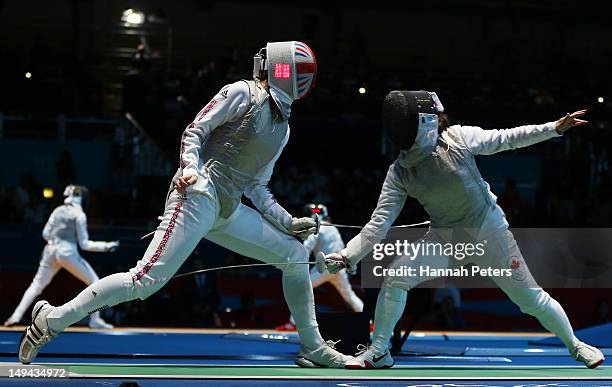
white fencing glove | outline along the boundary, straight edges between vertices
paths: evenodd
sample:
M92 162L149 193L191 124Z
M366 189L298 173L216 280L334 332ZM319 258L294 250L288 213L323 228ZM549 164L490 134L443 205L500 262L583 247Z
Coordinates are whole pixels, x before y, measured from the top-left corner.
M114 252L119 248L120 242L118 241L114 241L110 242L107 242L106 249L107 252Z
M327 268L330 274L335 274L339 272L344 269L351 275L355 274L357 270L357 265L350 262L343 251L332 253L326 255L320 251L316 256L316 267L318 272L322 274Z
M299 218L293 217L291 224L288 228L288 234L296 236L303 240L307 239L309 235L314 234L318 232L318 225L315 219L308 217L303 217Z

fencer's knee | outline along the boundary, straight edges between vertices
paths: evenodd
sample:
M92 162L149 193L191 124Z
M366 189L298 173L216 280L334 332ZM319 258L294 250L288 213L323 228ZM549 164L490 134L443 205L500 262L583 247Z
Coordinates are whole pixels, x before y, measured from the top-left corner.
M540 288L524 288L521 289L513 295L512 299L519 307L522 312L536 317L543 313L547 310L551 297L547 292Z
M160 282L162 281L144 280L141 279L133 282L133 299L137 299L144 300L146 299L158 291L168 281Z
M384 289L388 288L391 289L397 289L406 292L418 285L419 281L414 279L416 277L404 277L390 276L386 276L383 281L381 288Z
M114 277L116 285L115 289L121 289L117 292L114 292L116 299L114 300L116 304L127 302L133 300L137 298L136 293L136 288L132 279L131 273L127 272L117 273L108 277Z
M301 263L299 262L304 262L308 261L309 254L305 247L300 243L296 241L287 260L286 265L279 265L278 267L283 271L283 275L293 275L305 276L309 277L309 265Z
M151 295L155 293L155 289L154 291L151 286L148 286L138 287L136 285L134 295L134 299L137 299L144 300L151 296Z

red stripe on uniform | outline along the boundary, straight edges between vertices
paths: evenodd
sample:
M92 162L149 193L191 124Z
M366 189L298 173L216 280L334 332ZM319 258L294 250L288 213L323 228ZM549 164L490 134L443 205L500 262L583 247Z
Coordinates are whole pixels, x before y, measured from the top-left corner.
M212 99L209 103L209 104L205 106L199 114L196 120L197 121L199 121L214 108L217 103L217 101L216 99Z
M183 160L183 156L185 149L185 140L186 130L190 129L195 127L195 123L191 123L185 131L183 133L181 137L181 143L179 159L181 169L182 167L183 169L186 165L185 161Z
M185 197L184 195L176 205L168 226L161 241L160 242L154 254L145 265L139 272L132 276L133 281L135 282L139 280L148 273L163 253L168 242L176 225L176 221L181 211L183 203Z

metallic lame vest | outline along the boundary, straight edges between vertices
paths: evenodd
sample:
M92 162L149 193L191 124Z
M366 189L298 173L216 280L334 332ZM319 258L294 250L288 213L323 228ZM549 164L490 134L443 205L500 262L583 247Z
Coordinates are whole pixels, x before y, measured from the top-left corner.
M460 140L452 127L443 133L432 153L412 167L407 168L407 185L408 193L419 201L430 216L431 223L433 228L448 228L455 227L478 228L482 225L487 213L496 206L496 197L490 192L489 185L483 180L475 162L474 156L466 149L458 144Z
M274 119L274 113L271 108L270 96L266 90L257 86L254 81L245 81L249 87L251 98L251 105L243 117L240 125L236 129L236 123L227 123L214 129L202 148L202 160L210 178L213 182L220 202L220 216L226 218L233 213L239 204L242 195L257 175L272 161L279 151L288 132L288 120Z

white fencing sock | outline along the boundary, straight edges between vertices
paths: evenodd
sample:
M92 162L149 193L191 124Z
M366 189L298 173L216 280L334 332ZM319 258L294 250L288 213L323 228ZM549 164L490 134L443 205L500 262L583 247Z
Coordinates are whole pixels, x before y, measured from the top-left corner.
M554 334L561 340L568 349L571 352L578 343L579 341L574 334L571 324L562 306L553 298L547 295L549 294L545 292L548 297L548 301L543 311L536 315L534 315L545 329Z
M541 324L544 328L558 337L571 352L579 341L575 336L567 315L560 304L541 288L509 287L503 289L513 302L518 305L521 311L538 319Z
M405 307L407 296L407 291L402 289L383 287L378 296L376 307L374 325L374 330L372 338L372 346L375 350L377 354L383 354L388 351L389 341L392 335L395 326L402 316Z
M285 299L295 323L302 345L313 350L325 343L319 331L315 313L314 297L307 265L300 265L301 267L295 270L290 270L284 271L282 279L284 295Z
M124 302L134 299L134 287L130 273L118 273L106 277L90 285L72 300L61 306L54 308L47 317L48 325L53 332L58 333L62 331L69 326L79 321L88 315Z

